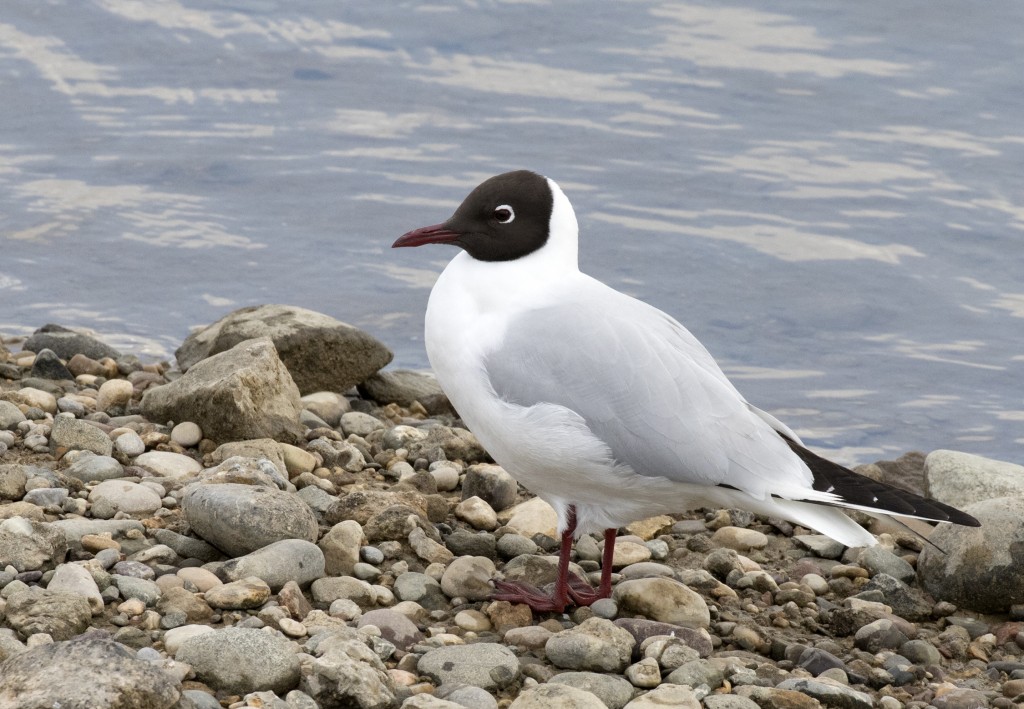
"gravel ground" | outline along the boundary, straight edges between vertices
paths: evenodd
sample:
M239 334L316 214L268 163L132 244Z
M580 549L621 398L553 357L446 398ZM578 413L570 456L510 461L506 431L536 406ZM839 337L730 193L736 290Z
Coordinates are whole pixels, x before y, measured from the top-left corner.
M492 578L552 582L557 550L554 513L492 462L427 375L384 369L391 354L371 337L314 312L268 306L244 311L245 338L223 339L232 326L231 315L185 341L176 363L143 364L87 335L47 326L27 340L0 339L0 709L47 707L491 708L736 709L808 707L1024 707L1024 467L950 451L913 454L863 467L862 472L965 507L983 522L982 529L900 527L866 518L881 544L852 550L806 529L738 510L695 510L638 522L620 531L613 598L564 614L533 614L525 606L487 600ZM576 572L597 581L602 540L585 536L575 544ZM314 346L331 353L308 358L295 354L298 335Z

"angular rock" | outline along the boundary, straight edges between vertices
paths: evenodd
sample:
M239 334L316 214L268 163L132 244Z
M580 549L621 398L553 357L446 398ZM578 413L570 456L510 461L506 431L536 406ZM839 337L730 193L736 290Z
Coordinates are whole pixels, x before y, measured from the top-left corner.
M962 509L979 520L981 527L966 527L945 523L938 525L929 538L944 553L927 544L918 558L918 574L926 590L937 599L951 602L960 607L987 613L1006 612L1012 605L1024 603L1024 497L1000 497L968 505Z
M333 632L317 644L316 652L319 656L311 663L303 673L301 689L321 707L331 707L351 709L391 709L395 704L395 684L379 657L347 627Z
M260 607L268 600L271 594L271 589L261 578L250 576L228 583L212 587L204 593L205 602L212 608L223 609L251 609Z
M394 402L402 406L409 406L415 401L422 403L434 397L445 396L435 377L431 374L409 370L383 370L370 375L358 387L361 396L383 404Z
M1024 466L951 450L935 450L926 457L924 471L927 496L962 509L966 505L999 497L1024 497Z
M284 539L302 539L314 543L319 533L315 515L305 503L295 495L275 488L227 483L223 484L196 484L189 487L182 500L182 510L193 531L205 540L230 556L242 556Z
M854 639L856 648L872 653L887 649L894 650L899 648L909 640L889 619L879 619L861 627L856 633Z
M31 376L51 380L73 380L74 376L68 369L57 355L51 349L42 349L36 355L31 372Z
M406 651L413 645L423 640L423 636L413 621L402 614L390 609L376 609L364 613L357 622L357 628L371 625L380 629L382 636L401 650Z
M220 569L220 573L223 578L233 581L248 577L259 577L275 592L279 590L290 580L303 587L324 576L325 570L325 558L320 548L311 542L303 539L284 539L268 545L246 555L227 561Z
M207 602L196 594L179 587L170 587L163 592L156 604L157 611L164 615L174 612L179 612L184 614L186 622L199 623L208 621L213 616L213 610ZM172 654L171 650L167 651Z
M465 500L475 496L487 502L495 512L500 512L514 504L517 493L517 483L511 475L498 465L488 464L478 464L472 466L467 470L462 486L462 499Z
M420 516L424 523L428 523L428 501L422 494L411 491L379 490L354 490L340 498L327 515L327 521L332 524L347 520L353 520L364 526L372 519L388 508L397 505L403 505L413 508L416 514Z
M152 421L191 421L199 425L206 436L216 441L231 441L267 438L298 443L304 430L298 421L300 409L299 391L269 338L259 338L242 342L193 366L180 378L166 385L147 390L142 400L143 414Z
M45 349L51 350L59 357L64 360L69 360L77 354L81 354L94 360L98 360L107 357L118 360L122 355L119 351L92 337L55 324L47 324L37 330L22 345L23 349L38 353Z
M53 568L63 562L68 550L68 543L58 527L51 524L38 522L15 516L0 522L0 568L11 565L19 572L42 570Z
M263 486L293 492L286 477L282 473L271 461L264 458L256 459L237 456L227 459L215 467L201 471L196 482L208 484L223 484L232 483L253 486Z
M911 583L916 576L915 570L908 562L881 546L877 545L864 548L858 556L858 563L867 570L873 576L880 574L886 574L905 583Z
M796 535L793 538L797 543L806 548L820 558L829 559L839 559L842 555L844 549L844 545L824 535L814 534Z
M33 590L15 592L8 598L5 611L7 623L25 637L39 632L48 634L55 640L67 640L85 631L89 624L92 613L89 602L85 597L66 593L50 592L38 588Z
M495 691L513 683L519 678L520 671L519 660L511 651L503 645L492 643L476 643L468 645L456 645L437 648L429 651L420 658L417 665L418 672L432 678L439 684L464 684L482 688L489 691Z
M232 627L197 635L183 641L175 654L175 660L191 665L199 678L217 690L235 694L267 690L282 694L297 686L300 676L299 660L287 640L255 629Z
M367 333L321 313L289 305L262 305L242 308L232 312L209 326L190 335L175 353L180 368L186 372L202 360L230 349L244 341L256 338L270 339L302 394L324 391L342 392L359 383L391 361L393 356L389 349Z
M287 476L287 471L279 443L271 438L263 438L251 440L235 441L222 444L210 454L210 459L216 466L235 456L256 459L264 458L270 461L277 469L282 476Z
M553 508L541 498L533 498L512 507L503 510L499 517L499 521L503 520L506 526L525 537L530 538L537 534L543 534L552 538L556 538L557 515Z
M891 607L896 615L909 621L916 622L928 620L931 616L933 603L928 600L917 586L909 586L905 583L885 573L878 573L864 587L864 592L875 591L881 592L883 597L882 602Z
M658 621L692 627L708 627L710 623L710 613L706 603L701 596L683 584L673 579L662 577L654 577L623 581L617 584L612 596L622 610L640 615Z
M83 420L74 418L67 414L62 414L55 417L49 440L50 453L60 459L70 450L87 450L101 456L110 456L113 451L113 443L107 434L95 426Z
M27 419L17 405L9 401L4 400L0 400L0 431L5 430L16 430L18 424Z
M180 681L154 663L136 658L135 652L112 640L97 638L81 638L74 640L40 645L6 661L0 668L0 706L27 709L47 709L55 707L103 707L107 709L173 709L180 706L181 692Z
M629 663L634 644L633 636L627 631L604 619L593 617L573 628L556 633L545 643L545 655L556 666L564 669L603 672L622 672Z
M0 500L10 500L14 501L21 500L26 491L25 487L29 476L29 468L23 465L17 464L4 464L0 466Z

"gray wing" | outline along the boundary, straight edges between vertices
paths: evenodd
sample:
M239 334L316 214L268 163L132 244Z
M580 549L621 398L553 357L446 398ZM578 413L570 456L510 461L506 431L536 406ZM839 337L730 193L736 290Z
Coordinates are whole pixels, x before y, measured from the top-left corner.
M627 465L640 475L665 477L681 482L711 484L725 483L761 498L772 493L798 498L811 487L811 473L796 457L760 412L746 403L701 344L681 324L651 306L602 286L586 294L590 296L531 311L509 324L502 348L488 355L485 367L495 392L506 401L526 407L545 402L565 407L582 416L590 430L609 447L616 461Z

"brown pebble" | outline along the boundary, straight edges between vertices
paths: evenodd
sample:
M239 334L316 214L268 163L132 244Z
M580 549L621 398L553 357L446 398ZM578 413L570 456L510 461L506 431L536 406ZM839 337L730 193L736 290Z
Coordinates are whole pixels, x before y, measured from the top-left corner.
M107 534L87 534L81 537L80 542L84 550L89 552L94 553L107 549L113 549L120 550L121 546L119 542L113 539L108 532Z

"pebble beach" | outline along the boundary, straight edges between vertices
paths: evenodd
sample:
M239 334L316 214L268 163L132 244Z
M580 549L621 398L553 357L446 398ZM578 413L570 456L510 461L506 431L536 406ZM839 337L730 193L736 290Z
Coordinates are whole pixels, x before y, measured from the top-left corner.
M859 466L858 472L958 506L981 520L981 528L891 522L854 516L878 536L878 546L849 549L811 530L737 510L689 510L636 522L621 530L615 552L613 597L563 614L536 614L524 605L488 600L496 577L542 585L554 581L557 547L554 511L495 465L428 374L387 368L392 356L384 342L326 315L290 306L268 305L240 309L187 337L171 362L145 363L83 332L47 324L28 337L0 337L0 708L201 709L255 707L278 709L811 709L1024 707L1024 466L947 449ZM575 545L574 571L596 583L602 540L585 535Z

